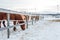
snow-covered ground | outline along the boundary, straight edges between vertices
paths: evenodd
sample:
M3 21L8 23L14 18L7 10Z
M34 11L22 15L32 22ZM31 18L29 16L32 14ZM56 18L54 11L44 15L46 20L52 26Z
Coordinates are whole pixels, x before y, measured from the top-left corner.
M33 24L35 25L29 25L28 29L27 29L24 31L20 29L22 28L18 27L17 26L17 30L18 31L14 32L11 27L10 32L10 38L8 39L7 36L7 30L1 31L0 32L0 40L55 40L60 40L60 22L51 22L44 20L40 21L37 22Z

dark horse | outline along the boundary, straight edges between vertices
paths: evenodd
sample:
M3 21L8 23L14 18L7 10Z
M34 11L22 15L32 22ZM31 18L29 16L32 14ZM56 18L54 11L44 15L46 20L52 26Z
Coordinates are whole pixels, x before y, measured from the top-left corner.
M10 14L10 20L22 20L22 21L17 21L20 23L25 23L23 20L24 20L25 16L18 14ZM0 12L0 20L8 20L7 19L7 13L3 12ZM25 30L25 24L21 25L20 25L22 30ZM3 21L4 28L5 26L6 28L5 21ZM16 21L13 21L13 24L16 25ZM16 28L16 27L14 27L13 29L15 32ZM1 27L1 21L0 22L0 29Z

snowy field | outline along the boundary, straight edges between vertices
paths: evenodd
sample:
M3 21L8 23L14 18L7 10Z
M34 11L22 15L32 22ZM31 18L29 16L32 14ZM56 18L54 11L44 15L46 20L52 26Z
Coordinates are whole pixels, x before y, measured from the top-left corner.
M0 40L55 40L60 40L60 22L51 22L44 20L46 21L41 20L43 21L39 21L35 23L35 21L33 25L29 25L28 29L27 29L24 31L23 32L19 26L18 25L17 30L18 31L14 32L11 27L10 32L10 38L8 39L7 36L7 30L1 31L0 32ZM2 26L3 26L3 25L2 24Z

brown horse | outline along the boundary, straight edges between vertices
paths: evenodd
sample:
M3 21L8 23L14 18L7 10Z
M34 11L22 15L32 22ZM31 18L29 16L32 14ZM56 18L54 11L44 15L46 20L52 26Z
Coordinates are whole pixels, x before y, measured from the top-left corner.
M23 16L19 14L10 14L10 20L24 20L25 16ZM0 12L0 20L8 20L7 19L7 13L3 12ZM22 30L25 30L25 24L21 25L20 25ZM6 28L5 21L3 21L4 28L5 26ZM17 21L20 23L26 23L23 21ZM16 25L16 21L13 21L13 24ZM16 28L16 27L14 27L13 29L15 32ZM1 21L0 22L0 29L1 27ZM24 18L23 19L23 17L24 17Z
M35 19L35 21L38 21L39 20L39 16L31 16L31 19Z
M25 16L24 20L29 20L29 17L31 17L27 15L23 15Z

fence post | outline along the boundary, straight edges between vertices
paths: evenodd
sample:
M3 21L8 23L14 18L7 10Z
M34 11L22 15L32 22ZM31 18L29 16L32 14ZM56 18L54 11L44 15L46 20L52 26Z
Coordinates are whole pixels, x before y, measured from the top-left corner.
M41 17L39 14L39 19L40 21Z
M7 29L8 27L7 32L7 37L8 39L10 35L9 26L10 15L11 14L7 13Z
M28 14L26 17L26 28L28 28Z
M31 18L32 20L32 26L33 24L33 18Z

